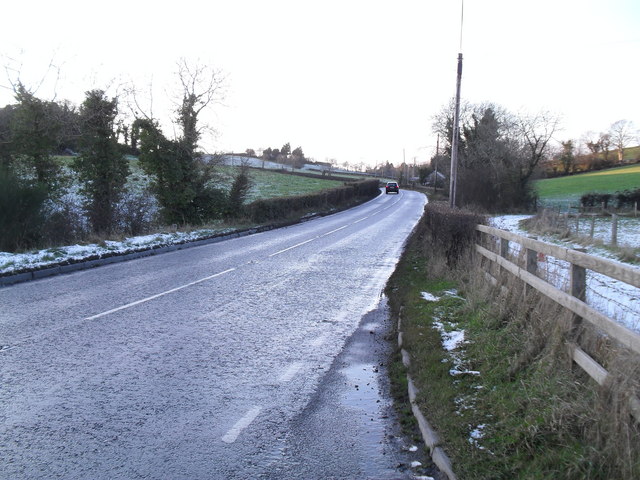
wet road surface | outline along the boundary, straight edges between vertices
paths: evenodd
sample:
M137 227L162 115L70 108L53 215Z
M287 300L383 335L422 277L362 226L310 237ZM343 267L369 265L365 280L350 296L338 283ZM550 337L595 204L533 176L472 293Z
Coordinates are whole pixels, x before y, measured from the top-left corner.
M409 478L405 465L409 458L395 441L394 429L373 349L358 352L357 332L369 327L371 337L382 337L380 314L380 295L408 236L423 211L425 197L411 191L395 196L383 195L355 209L283 229L0 289L0 478Z

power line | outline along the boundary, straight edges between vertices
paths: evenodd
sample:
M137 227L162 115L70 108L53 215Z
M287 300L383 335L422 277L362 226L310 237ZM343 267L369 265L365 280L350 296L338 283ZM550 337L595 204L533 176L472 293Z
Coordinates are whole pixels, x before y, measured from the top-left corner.
M462 0L461 14L460 27L460 40L459 51L462 52L463 29L464 11L464 0Z

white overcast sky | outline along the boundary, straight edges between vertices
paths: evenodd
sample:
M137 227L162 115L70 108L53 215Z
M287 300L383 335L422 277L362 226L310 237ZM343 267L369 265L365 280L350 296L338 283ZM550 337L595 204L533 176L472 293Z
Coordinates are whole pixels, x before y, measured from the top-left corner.
M13 102L6 77L19 71L23 83L33 89L46 74L50 61L60 69L56 85L57 98L80 104L87 89L102 88L115 95L115 86L132 79L141 89L154 80L154 115L170 114L162 101L178 90L175 81L176 61L182 57L214 66L227 76L224 105L217 105L206 120L218 131L217 137L202 140L208 151L240 151L284 145L301 146L308 157L371 164L388 161L399 165L403 160L423 162L434 152L435 138L431 131L432 118L455 94L456 63L460 45L461 0L184 0L173 2L133 0L100 2L23 0L3 4L0 55L5 71L0 72L0 106ZM493 102L515 112L551 111L562 116L563 130L556 139L578 139L585 131L606 131L612 122L625 118L640 128L640 0L465 0L464 5L462 98L473 103ZM51 99L56 75L50 71L37 95Z

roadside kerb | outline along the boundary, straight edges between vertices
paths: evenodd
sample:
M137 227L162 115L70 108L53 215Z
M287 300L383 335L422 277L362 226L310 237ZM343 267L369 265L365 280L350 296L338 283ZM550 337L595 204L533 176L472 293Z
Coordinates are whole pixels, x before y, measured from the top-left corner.
M224 240L246 236L284 226L282 225L270 225L243 230L178 244L174 244L158 247L152 247L123 254L114 254L101 258L86 260L80 260L76 262L48 267L6 276L0 276L0 286L5 286L28 281L45 278L61 274L68 273L93 268L110 264L123 262L169 252L220 242Z
M449 480L457 480L457 477L453 471L451 462L441 446L442 442L438 434L429 424L416 402L416 396L418 391L407 370L408 392L412 412L418 424L424 443L429 449L432 460L440 470L447 476ZM402 361L408 371L410 364L410 356L408 352L402 348L403 342L403 334L401 330L402 314L403 307L401 306L398 321L398 345L401 351Z
M315 218L331 215L368 202L373 199L368 200L344 207L334 208L328 211L315 213L291 220L274 223L214 236L206 238L158 247L150 247L123 254L115 253L97 259L73 261L62 265L56 265L8 275L0 276L0 287L49 277L64 273L72 272L125 261L137 259L158 254L170 252L187 248L210 244L233 238L238 238L262 232L306 222Z

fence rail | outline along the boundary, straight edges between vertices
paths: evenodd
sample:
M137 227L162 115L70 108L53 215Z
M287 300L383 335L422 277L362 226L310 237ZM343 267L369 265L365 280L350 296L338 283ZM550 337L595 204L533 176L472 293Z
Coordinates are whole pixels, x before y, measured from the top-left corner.
M640 335L632 330L605 315L586 303L587 271L597 272L640 289L640 270L605 259L589 255L572 249L550 244L484 225L478 225L477 230L480 234L480 244L476 244L476 251L502 270L510 273L525 282L527 289L533 288L575 314L577 319L582 319L590 323L621 345L640 356ZM537 276L539 254L554 257L570 264L569 294ZM567 346L574 361L593 379L600 385L604 385L609 375L606 369L574 343L567 341ZM524 251L524 265L521 266L508 260L509 242L518 243ZM640 423L640 402L633 394L629 401L630 412ZM482 241L482 234L494 237L492 242ZM494 245L497 253L482 245Z

